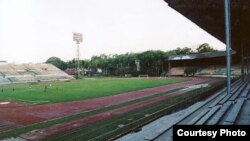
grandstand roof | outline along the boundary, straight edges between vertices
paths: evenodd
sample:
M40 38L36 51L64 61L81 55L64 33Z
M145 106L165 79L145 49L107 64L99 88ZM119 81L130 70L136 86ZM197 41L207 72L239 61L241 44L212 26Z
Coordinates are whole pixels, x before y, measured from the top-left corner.
M170 61L179 60L187 60L198 59L211 58L222 57L226 56L226 51L214 51L216 52L201 53L197 54L199 53L195 54L179 55L172 55L167 57L166 60ZM236 51L232 50L232 54L236 54Z
M224 9L224 0L165 0L168 4L171 7L195 23L199 26L213 35L219 39L223 42L225 42L225 23L224 18L225 20ZM249 27L250 21L249 15L250 13L250 1L248 0L234 0L232 1L231 2L231 26L232 38L235 40L232 40L232 46L235 50L239 47L240 47L239 39L243 38L249 40L250 30L250 25Z

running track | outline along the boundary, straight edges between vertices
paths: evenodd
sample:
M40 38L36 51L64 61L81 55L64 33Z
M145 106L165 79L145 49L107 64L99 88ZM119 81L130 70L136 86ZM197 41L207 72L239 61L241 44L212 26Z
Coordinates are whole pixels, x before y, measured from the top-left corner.
M118 95L102 97L93 99L68 102L50 104L38 105L25 105L20 107L16 107L10 106L9 108L5 107L0 107L0 121L8 121L14 123L18 126L19 125L27 125L48 120L51 119L60 117L77 113L81 112L88 111L107 106L113 105L132 100L152 95L159 93L168 91L186 86L188 86L207 81L212 80L212 78L193 78L189 81L181 82L182 83L171 84L163 86L151 88L119 94Z

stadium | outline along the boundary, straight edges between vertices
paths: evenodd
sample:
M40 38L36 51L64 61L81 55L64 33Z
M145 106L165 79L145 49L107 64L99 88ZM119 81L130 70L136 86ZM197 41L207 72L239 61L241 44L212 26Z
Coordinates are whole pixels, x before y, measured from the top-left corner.
M248 15L250 7L249 2L238 0L231 3L232 10L241 16L232 14L231 29L232 42L226 46L231 46L230 51L214 51L202 53L186 54L172 54L164 57L163 62L155 61L141 62L141 69L137 59L131 58L132 62L126 62L127 67L117 63L117 68L111 66L102 68L103 76L98 76L102 73L86 76L80 76L78 51L78 61L74 62L78 69L70 69L74 72L67 73L57 66L49 63L36 63L18 64L0 60L0 140L7 141L60 140L88 140L92 141L97 140L139 141L148 140L160 141L173 140L173 125L249 125L250 86L249 65L249 23ZM165 0L168 5L225 43L227 36L224 32L224 1L195 0L191 2L186 0ZM73 40L79 45L82 40L80 36ZM91 72L91 69L86 69L86 72ZM153 65L158 66L153 69ZM210 9L209 11L203 9Z

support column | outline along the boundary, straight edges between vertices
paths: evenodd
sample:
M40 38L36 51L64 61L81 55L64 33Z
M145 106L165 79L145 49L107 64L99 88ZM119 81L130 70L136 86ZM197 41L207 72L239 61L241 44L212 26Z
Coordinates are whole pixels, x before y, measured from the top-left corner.
M224 5L225 3L225 19L226 31L225 29L226 33L226 53L227 55L226 54L227 64L227 94L230 94L231 90L231 42L230 27L231 27L230 22L230 0L225 0Z
M246 59L247 71L247 75L249 75L249 48L247 46L246 51Z
M243 81L244 79L244 63L245 65L244 60L244 41L245 40L241 39L241 74Z
M171 71L171 65L169 60L168 62L168 72L170 75Z
M184 62L184 67L183 72L184 70L183 75L184 76L185 76L186 64Z

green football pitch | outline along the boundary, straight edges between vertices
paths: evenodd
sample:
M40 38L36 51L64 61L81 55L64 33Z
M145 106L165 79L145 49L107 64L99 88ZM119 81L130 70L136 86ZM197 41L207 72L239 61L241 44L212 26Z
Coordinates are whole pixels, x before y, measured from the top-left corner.
M176 83L187 80L186 79L176 78L168 78L164 79L154 78L147 79L125 78L96 78L94 79L90 79L76 80L69 82L45 82L37 84L27 84L5 85L0 85L0 99L5 99L21 101L31 103L52 103L59 102L72 101L107 96L141 89Z

